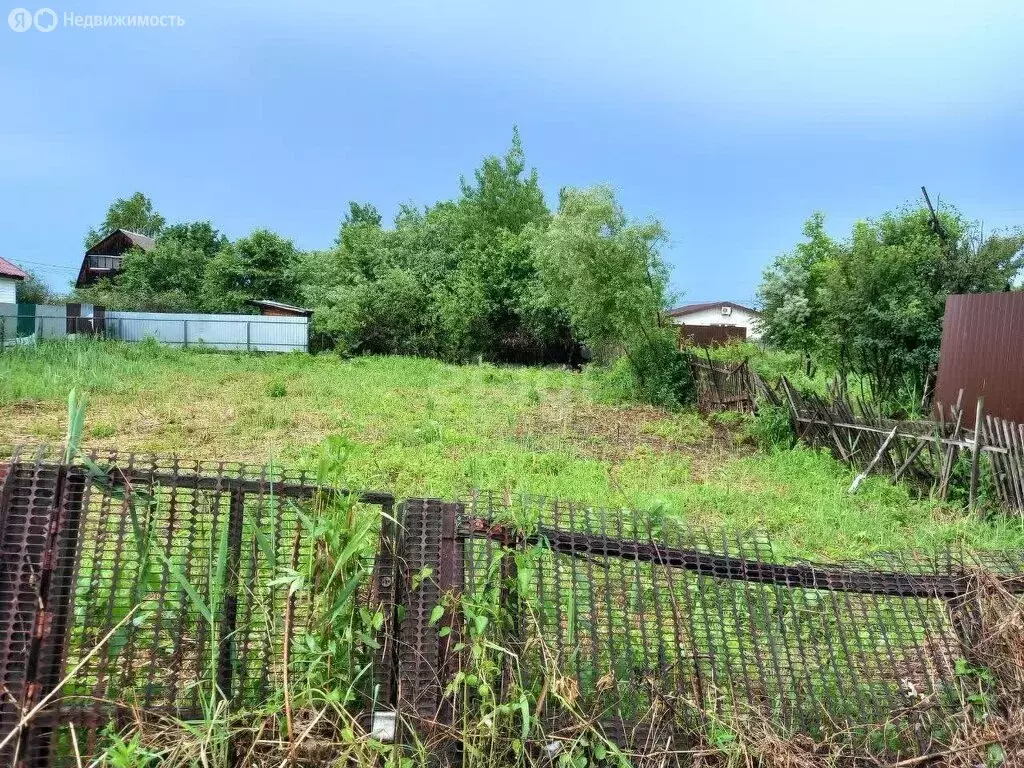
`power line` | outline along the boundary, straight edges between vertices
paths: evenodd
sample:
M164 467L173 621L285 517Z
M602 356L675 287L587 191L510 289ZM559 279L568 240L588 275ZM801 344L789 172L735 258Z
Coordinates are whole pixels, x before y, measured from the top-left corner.
M52 270L66 271L73 273L77 273L79 269L66 265L60 265L24 259L13 259L14 263Z

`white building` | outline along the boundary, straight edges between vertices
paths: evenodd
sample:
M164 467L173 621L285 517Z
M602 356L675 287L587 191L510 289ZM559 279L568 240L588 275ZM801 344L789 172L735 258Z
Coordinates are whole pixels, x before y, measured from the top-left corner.
M761 337L760 324L760 314L757 310L729 301L718 301L689 304L667 311L667 316L673 324L690 326L698 326L744 328L746 338L756 340Z
M17 283L27 278L27 274L13 264L0 257L0 304L16 304L16 287Z

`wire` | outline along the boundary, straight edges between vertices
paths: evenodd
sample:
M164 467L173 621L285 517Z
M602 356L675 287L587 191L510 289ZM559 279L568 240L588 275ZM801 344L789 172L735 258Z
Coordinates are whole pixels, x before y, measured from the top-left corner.
M52 270L67 271L67 272L76 273L80 270L77 268L66 265L60 265L25 259L13 259L14 263Z

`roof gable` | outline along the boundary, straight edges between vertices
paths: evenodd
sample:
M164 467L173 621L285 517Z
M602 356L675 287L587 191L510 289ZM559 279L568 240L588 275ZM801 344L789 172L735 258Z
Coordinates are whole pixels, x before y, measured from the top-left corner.
M86 255L103 255L113 247L120 245L122 251L127 247L137 247L144 251L152 250L155 246L155 240L151 237L123 229L116 229L108 234L86 251Z

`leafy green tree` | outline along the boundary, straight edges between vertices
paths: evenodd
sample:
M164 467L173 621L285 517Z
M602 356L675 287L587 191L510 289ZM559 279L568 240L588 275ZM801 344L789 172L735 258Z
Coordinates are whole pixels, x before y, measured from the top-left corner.
M899 390L921 393L937 365L945 303L949 294L1007 290L1021 266L1021 253L1002 241L978 241L977 228L952 207L939 212L942 236L935 231L928 209L910 208L883 215L879 220L856 223L850 241L842 247L824 289L824 302L829 308L830 344L841 360L869 378L874 395L881 401L892 400Z
M16 283L15 289L16 299L17 303L34 304L46 304L50 298L51 294L50 290L47 284L43 281L32 271L22 267L23 271L29 276L27 278Z
M380 228L382 221L382 217L377 208L373 205L369 203L359 203L355 201L349 201L349 212L344 216L336 244L341 245L344 240L344 234L346 227L364 224Z
M501 359L508 347L565 343L569 334L565 316L538 304L539 279L533 253L537 234L546 228L550 218L535 170L528 171L519 133L514 131L512 145L503 157L486 157L469 181L462 179L460 197L422 209L403 205L390 229L382 228L380 214L371 204L350 203L333 250L304 255L295 269L306 302L316 309L315 324L319 330L336 336L342 346L352 351L375 350L411 352L457 360L476 358ZM412 341L382 331L373 297L401 297L423 318L414 327L397 319Z
M229 245L227 238L217 232L208 221L173 225L166 229L150 252L134 249L126 255L120 274L115 278L115 285L121 289L142 308L157 311L200 311L206 308L203 298L204 277L207 267L218 252Z
M462 194L458 204L459 225L457 230L463 239L459 249L462 255L451 294L460 298L460 306L452 306L445 314L450 326L455 319L449 312L458 312L467 333L464 353L492 355L509 340L527 337L539 342L551 332L546 326L533 327L542 316L531 314L532 296L538 277L533 251L535 233L546 229L551 217L540 188L536 169L528 169L518 129L514 129L511 147L502 158L488 156L475 172L473 182L462 179Z
M536 168L528 170L519 130L514 128L511 146L502 159L489 155L475 172L472 183L462 178L460 206L465 210L468 235L488 238L493 232L504 231L517 234L529 225L547 221L551 217L540 188Z
M249 299L262 299L290 302L295 301L298 292L293 279L293 272L299 255L291 241L267 230L256 230L251 235L224 246L207 262L202 289L203 306L212 312L235 312L243 310Z
M847 242L833 241L824 231L820 213L809 219L803 231L808 240L767 268L758 294L763 306L762 326L766 340L782 348L807 354L868 378L874 397L885 407L920 397L937 364L945 302L949 294L1008 290L1021 267L1023 238L1020 232L982 237L980 229L951 207L939 211L937 226L927 208L906 208L870 221L857 222Z
M381 216L373 205L350 202L348 212L344 217L333 249L298 254L292 266L291 275L298 292L298 301L315 309L313 324L315 331L331 338L343 350L355 352L368 347L360 334L362 329L378 323L363 320L362 313L373 313L376 308L372 307L373 283L394 266L394 258L389 248L388 234L381 226Z
M537 247L536 258L548 305L564 309L575 331L602 360L610 362L621 355L627 361L635 383L635 396L664 405L678 405L689 397L689 383L682 357L675 348L675 335L661 324L667 305L668 268L660 256L659 247L667 237L660 222L630 222L609 187L586 189L563 189L558 212Z
M394 266L374 281L362 281L349 285L336 287L329 299L314 316L319 331L335 338L343 350L349 353L372 354L425 354L431 350L431 330L429 320L429 297L413 274Z
M139 191L129 197L117 199L111 204L103 221L98 227L90 229L85 237L85 248L90 248L111 232L120 228L155 238L160 234L166 223L164 217L154 210L153 202Z
M803 353L810 376L812 356L823 353L827 307L823 306L822 286L834 264L838 253L838 245L824 232L824 214L816 213L805 223L803 233L807 242L799 243L793 252L779 257L765 270L758 295L761 312L761 327L765 341L782 349Z
M229 241L208 222L191 222L172 225L164 229L154 248L149 251L133 249L126 253L119 273L112 279L75 291L77 299L120 309L155 311L202 311L207 309L204 294L205 273L209 264L219 251L229 245Z

